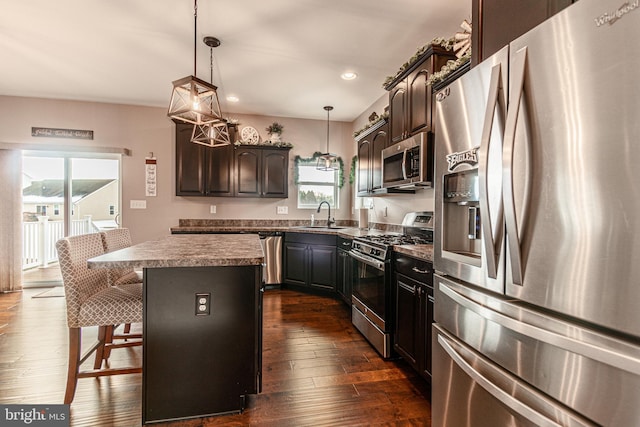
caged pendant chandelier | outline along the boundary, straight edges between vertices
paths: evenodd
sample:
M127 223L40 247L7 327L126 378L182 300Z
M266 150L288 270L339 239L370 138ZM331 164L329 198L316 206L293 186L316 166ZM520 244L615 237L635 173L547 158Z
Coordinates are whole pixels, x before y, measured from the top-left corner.
M211 147L231 144L228 128L226 120L219 120L210 123L200 124L195 124L193 129L191 142ZM216 37L206 36L203 41L210 49L210 80L213 85L213 48L220 46L220 41Z
M220 123L226 123L221 114L219 101L217 95L217 87L196 77L197 59L197 48L196 44L197 34L197 0L194 0L194 75L182 78L173 82L173 90L167 115L172 119L197 125Z
M325 106L324 108L327 112L327 152L318 157L316 169L324 171L336 171L339 167L337 160L337 155L329 152L329 114L333 107L331 106Z

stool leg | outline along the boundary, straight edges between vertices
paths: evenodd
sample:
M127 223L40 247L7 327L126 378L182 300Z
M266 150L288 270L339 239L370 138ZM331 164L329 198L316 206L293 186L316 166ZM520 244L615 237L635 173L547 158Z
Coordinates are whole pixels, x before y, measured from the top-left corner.
M111 350L111 346L109 345L113 343L114 330L117 327L112 325L106 327L105 343L105 347L104 352L102 358L105 362L107 362L110 356Z
M100 369L102 365L104 359L108 358L107 351L105 348L105 343L110 342L108 339L109 334L108 331L109 326L100 326L98 332L98 339L97 337L99 343L96 349L96 352L94 364L94 369Z
M69 328L69 346L68 363L67 382L64 400L64 404L70 404L73 400L75 393L78 377L79 365L81 349L81 328Z

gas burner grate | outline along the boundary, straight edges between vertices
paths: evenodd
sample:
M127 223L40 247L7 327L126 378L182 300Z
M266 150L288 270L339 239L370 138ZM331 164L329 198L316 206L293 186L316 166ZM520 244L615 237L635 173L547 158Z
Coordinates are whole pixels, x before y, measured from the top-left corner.
M427 244L432 242L428 239L423 237L411 235L377 235L375 236L366 236L360 237L357 239L367 242L386 246L399 245L404 245Z

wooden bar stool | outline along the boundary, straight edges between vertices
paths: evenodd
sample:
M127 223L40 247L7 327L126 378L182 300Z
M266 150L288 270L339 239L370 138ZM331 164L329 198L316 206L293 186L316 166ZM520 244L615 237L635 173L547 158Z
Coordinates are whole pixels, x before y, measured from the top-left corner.
M133 244L130 236L130 232L128 228L118 228L101 232L103 245L105 252L110 252L129 247ZM109 279L112 286L118 286L123 284L138 283L142 283L142 275L137 272L132 268L123 268L121 269L113 268L109 270Z
M108 329L115 325L142 322L142 295L134 290L110 285L108 269L88 269L87 260L105 253L101 234L93 233L60 239L56 245L65 291L67 324L69 329L69 349L67 382L64 403L68 404L73 401L78 379L81 378L142 372L142 367L108 368L101 369L81 370L81 366L92 354L96 352L96 364L102 364L102 354L116 348L142 345L142 340L138 339L121 342L114 336L112 342L106 339ZM82 327L99 326L98 339L85 353L81 354Z
M109 270L109 280L112 286L120 286L130 291L139 292L142 296L142 273L138 273L132 268L113 268ZM106 253L125 248L130 247L132 244L129 228L117 228L101 232L103 246ZM123 334L130 334L131 328L131 324L127 323L124 326ZM109 335L114 333L113 329L107 331L107 341L110 337ZM104 356L105 360L110 356L108 350Z

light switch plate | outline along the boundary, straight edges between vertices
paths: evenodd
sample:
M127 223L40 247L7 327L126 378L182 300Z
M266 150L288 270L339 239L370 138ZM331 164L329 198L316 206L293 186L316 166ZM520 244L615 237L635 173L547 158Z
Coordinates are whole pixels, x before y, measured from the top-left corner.
M288 214L288 206L277 206L277 214Z
M130 208L133 209L146 209L146 200L130 200Z
M217 205L210 205L210 213L212 214L216 214L217 207L215 206Z

